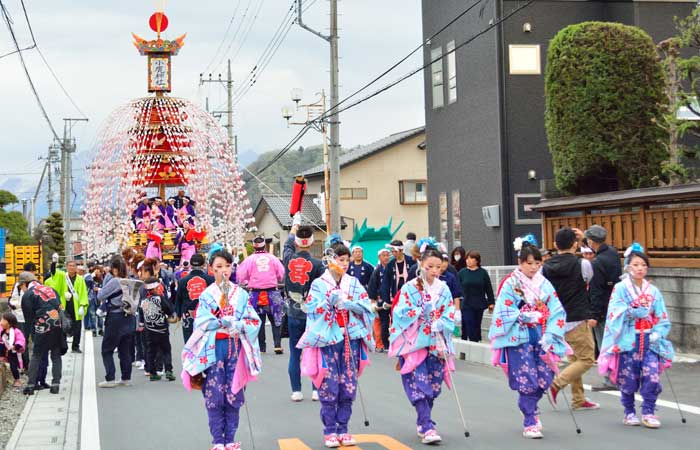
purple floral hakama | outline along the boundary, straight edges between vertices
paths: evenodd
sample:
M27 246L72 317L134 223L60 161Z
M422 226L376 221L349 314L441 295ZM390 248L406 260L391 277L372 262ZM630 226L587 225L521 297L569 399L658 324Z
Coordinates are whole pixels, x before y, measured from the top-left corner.
M649 334L644 334L644 347L643 356L640 352L640 339L638 334L633 351L620 353L618 384L621 394L621 402L625 410L625 414L635 413L635 393L638 389L643 399L642 410L642 415L654 415L656 401L662 390L660 378L659 356L650 349Z
M324 428L324 435L348 433L348 423L352 414L352 404L356 396L358 371L361 358L360 340L351 340L352 358L346 359L344 341L320 348L324 363L328 370L318 391L321 408L320 415Z
M543 353L540 345L532 342L514 347L505 348L508 360L508 376L510 388L519 393L518 405L524 417L523 423L524 427L536 425L536 418L538 407L538 403L544 393L550 386L554 377L554 373L539 356Z
M435 428L435 422L433 422L431 416L434 400L440 395L444 376L444 361L429 353L425 360L412 371L406 374L401 375L404 390L409 400L416 410L417 416L416 424L419 426L422 433ZM402 367L404 363L404 357L399 358Z
M239 423L239 411L244 402L244 390L239 391L236 395L232 393L231 386L238 358L238 352L240 348L240 342L232 339L221 339L216 341L216 362L205 371L206 378L202 390L208 415L209 426L213 444L225 444L235 442L235 436Z

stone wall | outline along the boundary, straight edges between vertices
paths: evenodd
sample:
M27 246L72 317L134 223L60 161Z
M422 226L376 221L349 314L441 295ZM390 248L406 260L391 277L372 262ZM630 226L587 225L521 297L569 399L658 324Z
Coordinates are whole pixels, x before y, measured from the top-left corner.
M677 352L690 353L700 353L700 269L662 268L655 268L651 267L648 279L657 286L662 292L672 323L670 338ZM484 267L489 272L495 294L501 279L516 266ZM483 335L485 340L492 316L486 311L482 324Z

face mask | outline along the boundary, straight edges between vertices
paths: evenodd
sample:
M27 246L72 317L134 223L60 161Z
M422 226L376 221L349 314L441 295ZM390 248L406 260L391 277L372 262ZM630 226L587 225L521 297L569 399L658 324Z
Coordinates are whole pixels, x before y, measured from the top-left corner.
M454 258L455 262L459 262L461 259L461 255L459 254L455 254L453 258Z

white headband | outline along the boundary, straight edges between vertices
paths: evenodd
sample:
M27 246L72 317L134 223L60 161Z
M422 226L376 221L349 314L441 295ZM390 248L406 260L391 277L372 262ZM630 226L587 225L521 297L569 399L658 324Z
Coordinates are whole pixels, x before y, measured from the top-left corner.
M297 236L295 236L295 242L297 246L302 247L309 247L313 244L314 240L314 236L313 235L308 238L301 238Z
M155 283L145 284L145 288L148 290L150 290L158 288L160 285L160 283L158 282L153 282Z
M382 254L383 253L390 253L390 252L387 248L383 248L379 250L377 254L378 254L378 256Z

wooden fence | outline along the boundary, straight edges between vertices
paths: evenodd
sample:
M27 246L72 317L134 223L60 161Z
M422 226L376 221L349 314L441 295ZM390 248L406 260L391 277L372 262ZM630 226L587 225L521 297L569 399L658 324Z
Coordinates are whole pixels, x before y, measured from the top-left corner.
M554 248L553 240L557 230L563 227L575 227L584 230L595 223L606 228L608 232L607 243L622 251L633 242L639 242L652 258L655 266L662 267L689 267L700 268L700 205L694 206L685 205L680 207L657 206L659 207L641 206L632 208L628 211L607 213L562 215L555 212L545 213L543 225L543 240L547 248Z

